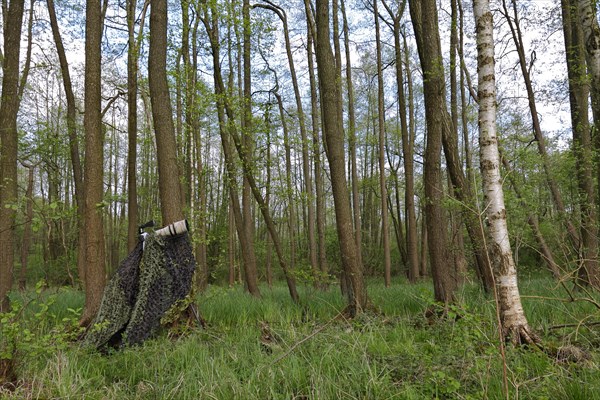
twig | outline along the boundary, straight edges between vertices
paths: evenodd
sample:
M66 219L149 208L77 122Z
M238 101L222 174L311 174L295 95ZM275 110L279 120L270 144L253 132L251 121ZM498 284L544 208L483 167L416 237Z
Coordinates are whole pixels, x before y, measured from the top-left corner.
M546 300L557 301L567 303L571 303L578 300L579 299L575 299L569 298L570 299L562 298L558 298L541 296L529 295L523 295L522 294L521 299L527 298L528 299L533 299Z
M549 330L560 329L565 328L569 328L582 326L582 325L587 327L596 326L600 325L600 321L596 321L594 322L585 323L580 323L564 324L548 327Z
M341 316L343 316L344 311L341 311L328 321L310 334L299 341L295 343L284 353L275 359L269 366L270 367L277 363L286 357L294 351L298 347L303 343L309 340L315 336L323 330L333 322Z

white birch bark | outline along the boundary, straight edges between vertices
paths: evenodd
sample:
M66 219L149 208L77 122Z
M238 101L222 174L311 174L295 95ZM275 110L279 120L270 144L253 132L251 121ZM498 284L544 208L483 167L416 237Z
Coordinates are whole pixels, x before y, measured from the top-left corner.
M488 0L473 0L476 29L478 57L479 134L480 152L480 163L485 201L485 208L490 240L488 251L494 271L503 336L516 344L538 342L537 336L531 332L521 303L517 280L517 273L510 245L505 208L496 129L496 100L493 19Z

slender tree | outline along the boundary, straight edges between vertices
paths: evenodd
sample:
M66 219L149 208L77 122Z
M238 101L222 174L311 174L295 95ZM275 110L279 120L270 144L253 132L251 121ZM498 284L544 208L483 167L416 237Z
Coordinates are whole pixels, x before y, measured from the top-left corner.
M206 233L206 189L200 126L201 110L199 109L197 56L198 50L198 28L200 19L194 16L191 2L186 0L181 2L182 16L182 36L181 53L183 64L183 77L185 84L183 113L185 117L185 123L183 127L183 134L185 142L185 195L190 214L194 216L194 222L195 228L194 233L196 245L195 250L195 257L197 262L196 277L196 283L199 289L204 289L208 284ZM192 194L196 194L193 203ZM192 18L189 17L192 10Z
M315 75L314 56L314 51L316 32L315 22L309 0L304 0L305 9L307 24L307 53L311 103L312 147L313 168L315 180L316 214L316 224L318 248L318 263L321 273L326 274L328 271L326 247L325 235L326 203L324 197L324 189L323 174L321 152L322 148L319 136L319 109L317 89L317 84ZM361 252L357 252L358 261L362 266ZM356 240L360 248L360 233L358 230ZM360 227L360 223L355 222L355 226ZM356 210L355 216L360 214Z
M445 113L445 100L442 95L445 87L441 55L441 48L439 36L437 7L435 0L425 0L421 1L409 0L411 17L417 41L419 56L424 76L425 105L427 128L427 137L424 174L426 224L431 268L434 284L434 294L437 301L448 303L454 301L454 293L456 286L456 280L448 262L446 226L445 222L446 218L442 205L443 195L443 187L441 169L441 155Z
M26 202L25 223L22 243L21 246L21 258L20 256L21 265L19 277L19 290L26 290L26 273L27 271L29 254L32 240L32 224L34 216L33 205L34 200L33 197L34 181L35 165L30 165L25 165L28 171L27 187L25 196Z
M350 169L352 196L352 204L353 218L357 248L361 249L357 252L358 262L362 265L362 224L360 214L360 202L359 189L360 183L358 175L357 156L357 144L354 88L352 74L352 67L349 29L346 12L345 0L340 1L343 23L343 30L346 65L346 81L348 101L348 125L347 130L349 147Z
M502 332L506 339L510 339L515 344L537 343L540 339L530 328L523 309L517 284L517 270L512 254L506 218L506 211L504 203L503 182L500 172L500 161L496 128L496 100L493 19L488 0L473 0L473 7L475 19L478 57L478 81L480 164L486 212L490 235L489 253L495 274L497 296Z
M526 88L529 108L532 121L535 140L537 145L538 151L541 156L544 175L556 209L563 216L572 246L576 249L579 247L580 238L572 221L568 218L563 198L550 167L550 161L546 147L545 139L539 118L531 74L531 70L534 60L526 61L525 48L521 29L519 16L517 10L516 0L511 0L512 4L512 9L510 13L505 0L503 0L503 8L505 17L508 23L517 52L520 67Z
M80 250L85 248L85 236L83 226L84 201L83 176L80 154L77 127L77 114L75 98L69 68L63 43L58 24L53 0L47 0L48 13L59 60L67 105L67 128L72 169L73 170L74 190L77 208L79 235L78 241L83 244L79 246ZM79 251L77 264L80 282L85 280L85 251Z
M390 248L388 199L386 182L385 155L385 139L386 135L385 128L384 80L383 76L382 57L381 41L378 5L378 0L373 0L373 10L375 25L376 48L377 81L378 93L377 120L378 124L377 128L378 134L378 150L379 178L381 209L382 238L383 246L385 284L388 288L391 283L391 261Z
M591 80L590 90L591 94L591 107L594 121L594 125L596 132L600 132L600 27L597 14L597 1L593 0L577 0L577 13L583 34L583 41L586 50L587 70L590 76ZM600 141L597 141L596 147L600 146ZM600 173L600 166L597 172Z
M233 232L233 226L235 226L240 242L243 265L245 272L252 264L249 259L252 253L245 251L247 247L252 245L249 240L243 222L241 203L237 192L236 181L237 183L234 150L230 142L230 135L225 113L225 98L226 94L224 85L222 79L219 60L220 49L216 13L212 12L210 20L208 15L204 17L203 22L208 32L211 43L214 69L213 76L215 84L215 88L217 113L219 124L219 132L221 139L225 164L227 173L228 191L230 199L229 211L230 225L230 236ZM234 247L232 238L230 238L229 252L230 254L230 286L235 280L234 261ZM252 281L246 280L246 285L247 289L251 295L258 297L261 295L257 285Z
M593 169L592 140L588 113L590 89L586 74L586 67L584 37L582 26L577 16L576 0L562 0L563 28L569 84L569 96L571 112L573 139L573 152L575 156L579 194L579 202L581 218L580 232L581 236L582 258L578 274L581 282L585 284L600 288L600 270L598 264L597 214L595 200L596 196Z
M152 0L150 14L150 40L148 64L150 96L156 141L159 178L159 193L161 202L162 224L166 225L184 219L182 193L180 185L180 179L179 164L177 158L175 133L172 109L166 73L167 31L167 0Z
M307 231L309 247L309 261L314 274L318 271L317 258L317 247L315 233L315 211L313 189L312 177L310 169L309 146L304 109L293 57L290 39L287 15L284 9L270 1L264 0L264 4L258 4L254 7L261 7L270 10L275 13L282 22L286 51L294 93L298 115L299 128L301 137L302 159L302 169L304 180L304 191L307 202Z
M242 77L238 77L238 84L241 85L240 90L240 95L242 99L241 134L244 150L250 155L254 153L255 143L252 125L252 106L251 83L251 37L252 31L250 17L250 5L249 0L242 0L242 39L241 58L238 58L238 74L242 73ZM254 248L255 229L252 208L254 203L251 185L245 173L243 177L242 200L242 215L248 243L244 250L249 254L245 263L246 269L246 279L255 281L254 285L258 288L258 270L256 256ZM240 61L243 68L239 68ZM249 163L252 157L248 157ZM238 28L235 24L233 28ZM233 120L232 115L229 120Z
M406 1L403 0L395 13L385 0L383 4L392 20L392 30L394 37L394 44L396 75L397 93L399 108L400 127L402 142L402 151L405 181L405 193L406 232L408 271L408 278L412 283L419 277L418 252L418 241L415 205L414 172L414 143L410 137L407 119L407 109L404 78L405 80L404 65L401 38L401 19L406 6Z
M283 141L285 156L285 182L286 186L285 190L287 197L288 228L289 232L289 240L290 268L294 269L296 258L296 237L295 233L296 227L296 215L294 203L294 189L292 185L292 168L290 136L285 116L285 111L281 95L277 92L278 82L277 74L275 75L276 83L276 88L274 92L274 95L277 101L282 128L283 134Z
M99 307L105 283L105 242L102 215L103 211L104 173L104 144L102 128L101 101L101 49L102 27L102 9L100 0L89 0L86 7L85 76L85 114L84 119L85 141L84 196L84 218L85 248L79 250L85 252L85 303L80 322L82 326L88 325L95 315Z
M2 249L0 257L0 312L9 310L8 292L12 289L13 277L15 234L15 224L17 193L17 144L18 140L17 125L17 116L19 108L19 68L21 31L24 9L24 0L11 0L9 4L3 3L4 14L4 48L5 52L2 65L3 69L2 86L2 91L0 99L0 245Z
M137 232L138 220L137 177L137 165L138 109L137 105L138 97L138 56L140 44L135 35L136 17L136 10L137 0L128 0L127 7L128 45L127 74L127 92L128 120L127 129L128 133L127 174L127 192L128 196L127 200L128 218L128 250L132 251L137 242L138 230ZM142 35L145 16L149 0L144 3L142 15L140 19L140 24L138 38Z
M241 137L237 131L234 124L228 124L229 132L235 148L242 163L244 176L257 203L272 240L281 267L285 277L290 295L293 301L298 302L299 298L294 277L288 268L288 264L283 253L280 237L265 201L253 175L252 165L247 148L244 144ZM227 118L231 121L235 120L233 109L225 93L225 87L222 76L219 58L219 51L220 45L218 33L217 15L214 5L204 8L204 14L202 20L210 39L213 58L213 75L215 86L215 92L217 96L217 109L223 111L227 114ZM233 162L233 154L230 154L231 148L230 140L224 129L221 129L221 138L224 151L229 153L226 157L226 161L230 164L228 168L229 178L234 179ZM225 119L222 111L220 118ZM221 126L225 127L223 122ZM237 233L240 234L240 228Z
M341 95L339 87L336 81L336 62L331 48L329 22L329 0L316 0L316 28L317 32L316 47L316 55L323 120L323 134L326 144L326 153L329 163L332 188L334 200L337 230L343 269L350 283L350 289L347 293L348 299L348 313L353 316L364 310L367 305L367 293L363 273L363 266L358 263L356 253L361 250L356 247L354 232L352 225L352 214L349 200L347 196L348 188L345 173L345 162L344 139L340 108L341 108Z

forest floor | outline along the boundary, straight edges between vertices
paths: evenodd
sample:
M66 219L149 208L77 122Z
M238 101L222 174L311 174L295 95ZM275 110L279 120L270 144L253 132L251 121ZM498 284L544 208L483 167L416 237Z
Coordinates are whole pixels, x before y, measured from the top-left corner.
M504 358L500 350L493 298L480 292L476 285L466 285L460 292L458 305L450 308L445 318L427 318L425 311L433 306L431 283L426 281L413 286L398 278L389 289L374 280L369 285L369 296L379 312L368 312L350 321L339 316L345 302L335 286L324 292L307 285L301 289L302 306L293 305L283 284L261 287L263 299L252 298L240 288L212 287L198 298L199 311L209 325L176 335L162 334L141 346L100 354L70 340L78 334L74 327L83 299L82 293L68 289L42 289L12 296L16 305L12 314L3 316L0 343L0 356L13 358L16 387L5 383L0 392L0 399L385 399L600 399L600 324L600 310L590 301L569 301L565 289L549 278L520 279L524 305L531 325L542 337L544 349L506 346Z

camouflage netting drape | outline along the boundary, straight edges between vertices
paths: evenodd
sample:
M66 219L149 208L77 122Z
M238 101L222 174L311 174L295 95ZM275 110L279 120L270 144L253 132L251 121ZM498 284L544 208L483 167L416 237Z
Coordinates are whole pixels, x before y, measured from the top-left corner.
M161 317L178 301L185 298L191 290L193 272L195 268L195 261L188 235L185 233L177 236L161 237L154 235L149 235L144 243L140 242L122 263L106 287L98 314L85 336L84 344L102 348L106 346L136 345L152 336L160 326Z

